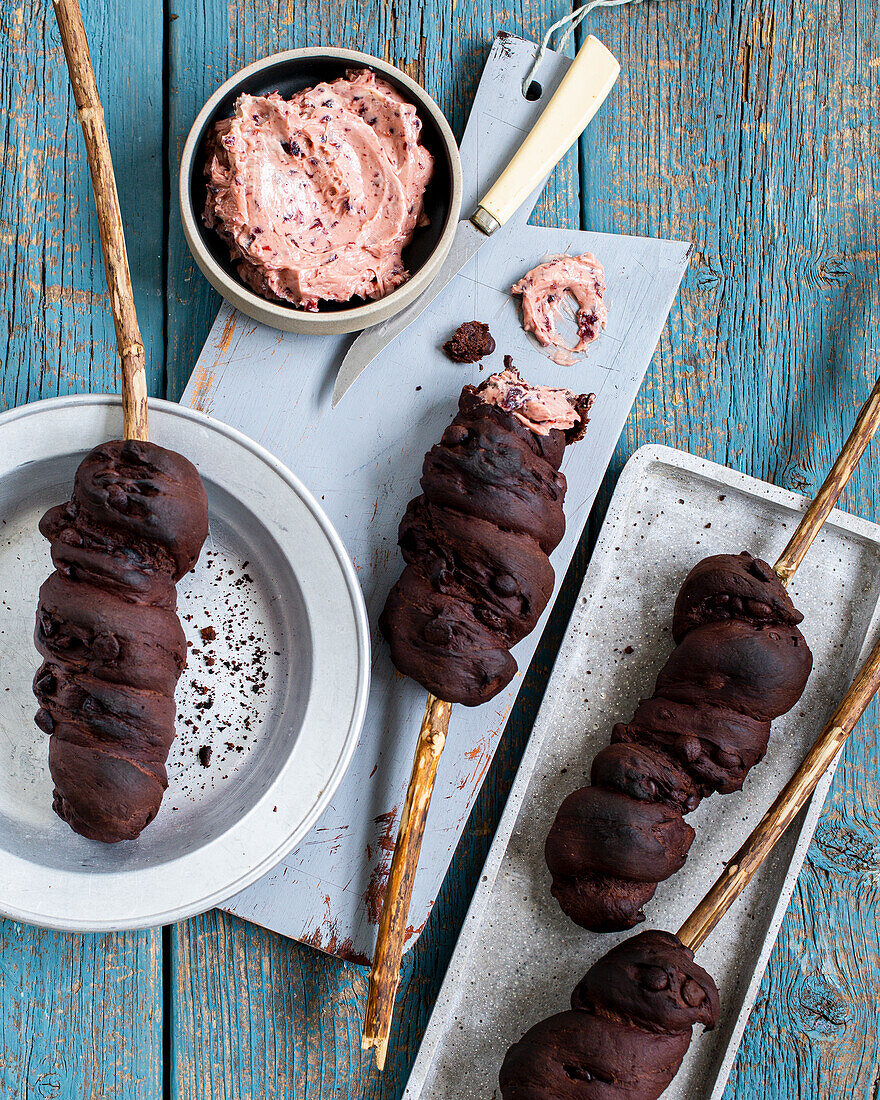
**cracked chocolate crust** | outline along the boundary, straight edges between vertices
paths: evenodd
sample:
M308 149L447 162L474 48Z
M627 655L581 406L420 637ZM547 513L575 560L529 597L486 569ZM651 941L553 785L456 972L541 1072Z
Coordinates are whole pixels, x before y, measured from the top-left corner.
M674 936L663 931L646 931L616 946L590 969L571 995L571 1010L556 1014L535 1025L507 1052L499 1076L502 1100L657 1100L677 1073L691 1040L693 1026L700 1024L709 1031L716 1026L720 1009L718 992L712 977L693 960L693 953Z
M49 765L55 786L53 808L77 833L108 844L136 837L157 814L167 782L165 764L174 735L174 690L186 662L186 640L177 615L175 583L194 566L208 532L207 497L195 466L176 453L142 441L112 441L90 451L78 468L71 501L48 510L40 522L40 532L49 540L55 572L41 586L34 641L44 660L34 679L34 692L40 705L35 723L50 736Z
M593 395L581 395L575 400L583 422L567 432L554 429L546 435L538 435L505 410L482 401L481 387L465 386L460 396L458 414L423 461L422 494L410 503L399 528L399 543L407 567L389 595L379 623L397 668L443 700L475 707L489 700L510 683L518 668L509 650L532 630L553 593L554 575L548 557L563 536L566 482L559 469L566 446L582 436Z
M812 667L812 654L796 625L803 620L771 566L745 552L739 555L719 555L702 560L688 575L676 601L672 632L677 644L657 679L653 697L640 702L631 721L613 726L612 743L594 758L590 786L575 791L564 800L545 843L546 862L553 878L552 891L564 912L579 925L596 932L628 929L645 919L643 909L659 884L683 866L695 832L683 819L709 794L740 790L749 772L766 754L771 721L791 709L802 694Z

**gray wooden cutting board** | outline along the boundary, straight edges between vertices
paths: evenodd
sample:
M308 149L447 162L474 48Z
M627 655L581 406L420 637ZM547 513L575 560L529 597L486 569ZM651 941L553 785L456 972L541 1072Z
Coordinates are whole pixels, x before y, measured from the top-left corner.
M533 227L525 224L539 193L490 241L411 328L375 361L334 411L330 407L331 385L351 337L304 337L264 328L223 306L181 400L261 441L297 474L321 502L349 550L360 577L373 630L372 690L365 725L352 765L317 827L275 870L226 905L231 912L342 957L365 960L372 954L381 900L425 698L424 690L395 672L375 625L388 590L401 570L395 531L408 500L417 493L422 459L453 416L462 386L500 368L502 354L510 353L526 379L597 394L588 435L566 455L568 532L552 558L558 581L564 575L619 436L657 344L688 260L687 243ZM411 946L427 920L550 610L514 652L521 671L507 690L479 709L455 708L430 814L409 919ZM570 368L553 364L522 330L509 286L548 254L593 251L605 265L610 306L608 329L583 361ZM534 43L502 34L491 49L461 147L465 181L464 210L469 211L512 154L566 71L570 59L549 52L539 75L545 92L542 101L528 102L519 90L534 53ZM453 365L439 347L461 321L474 318L488 322L499 348L484 367Z

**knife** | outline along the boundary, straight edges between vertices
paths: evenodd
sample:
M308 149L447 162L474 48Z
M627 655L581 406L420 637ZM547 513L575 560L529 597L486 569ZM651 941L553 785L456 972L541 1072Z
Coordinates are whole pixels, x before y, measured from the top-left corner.
M364 331L354 340L339 369L332 397L332 407L336 407L342 397L376 356L395 339L428 307L492 234L502 227L577 140L596 113L616 81L620 70L618 60L591 34L576 55L558 88L530 132L470 218L459 222L449 254L437 275L426 290L413 302L391 318Z

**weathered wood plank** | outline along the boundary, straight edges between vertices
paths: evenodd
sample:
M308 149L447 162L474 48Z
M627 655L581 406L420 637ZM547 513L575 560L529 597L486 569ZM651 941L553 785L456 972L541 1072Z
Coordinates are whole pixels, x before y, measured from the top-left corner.
M5 323L0 330L0 410L38 398L86 390L105 391L118 386L116 353L86 159L51 7L39 0L16 4L6 0L0 6L0 45L3 77L0 104L6 122L2 137L3 171L0 175L0 287ZM162 155L162 0L114 0L106 5L83 5L99 86L103 92L140 319L146 346L151 393L158 394L162 384L164 351Z
M7 1100L27 1100L31 1098L141 1100L162 1095L162 1010L161 937L158 932L78 936L48 932L6 921L0 923L0 1094Z
M474 885L549 670L555 643L541 648L495 763L500 782L487 784L435 913L416 948L406 956L392 1052L381 1079L360 1053L360 1030L366 997L365 970L326 957L217 912L175 929L174 1081L181 1100L286 1096L391 1097L401 1092ZM497 30L506 29L535 36L559 6L551 3L517 3L503 13L486 0L467 4L401 2L265 3L231 0L228 21L214 10L182 12L172 26L172 148L177 155L199 105L220 80L248 61L285 48L327 42L353 46L394 60L432 91L460 135L488 48ZM182 388L216 310L217 299L194 269L173 222L169 273L172 308L169 329L169 368L175 394ZM576 156L570 156L557 172L535 217L547 224L578 226L579 218ZM196 64L200 55L208 58L207 67Z
M665 441L802 492L817 488L877 374L872 340L878 317L877 107L879 88L876 12L864 6L835 7L811 1L737 0L732 4L706 0L694 5L652 4L602 13L591 24L623 61L620 93L587 136L582 166L584 219L589 228L681 236L695 241L694 263L607 480L609 487L627 456L644 441ZM874 713L848 750L778 943L726 1096L874 1096L878 1091L878 995L880 984L876 878L880 799ZM844 507L871 519L879 465L875 452L866 457L844 496Z
M34 399L85 390L117 388L115 345L84 150L51 7L41 0L0 4L0 50L2 54L3 173L0 177L0 292L5 323L0 326L0 410ZM59 935L4 921L0 926L0 998L2 1002L2 1039L0 1043L0 1093L11 1100L33 1097L111 1097L132 1100L161 1093L161 938L159 932L91 937ZM107 111L153 393L159 392L163 374L162 7L160 0L112 0L104 5L84 4L86 23Z

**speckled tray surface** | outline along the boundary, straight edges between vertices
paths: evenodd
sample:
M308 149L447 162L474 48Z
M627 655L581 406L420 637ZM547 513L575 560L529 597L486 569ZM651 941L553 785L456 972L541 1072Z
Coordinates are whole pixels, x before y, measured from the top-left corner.
M544 839L561 800L587 780L593 755L609 741L613 721L626 720L651 687L672 646L670 625L674 596L690 567L707 554L747 549L772 562L784 546L805 504L804 498L681 452L653 445L638 450L621 475L531 737L405 1093L406 1100L497 1097L497 1073L506 1048L537 1020L567 1007L571 989L594 960L632 932L603 936L581 931L562 914L551 895L543 854ZM648 926L676 930L783 786L824 724L876 633L880 592L880 526L835 511L789 587L796 605L806 615L802 629L815 656L814 672L798 706L774 725L768 753L738 794L708 798L688 819L698 832L684 870L660 886L648 910ZM722 1018L714 1033L696 1034L681 1071L664 1096L674 1098L720 1097L764 970L831 781L827 775L802 816L697 956L716 979L722 996Z

